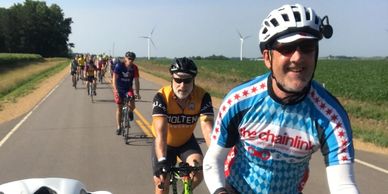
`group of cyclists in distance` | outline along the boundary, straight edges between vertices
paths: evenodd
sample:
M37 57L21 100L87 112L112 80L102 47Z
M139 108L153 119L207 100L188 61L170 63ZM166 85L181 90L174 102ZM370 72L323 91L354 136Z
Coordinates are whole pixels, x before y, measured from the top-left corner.
M330 193L342 193L355 194L359 193L353 173L354 151L350 122L345 110L336 98L317 82L313 80L318 58L319 41L324 38L331 38L333 31L327 16L321 17L312 9L299 4L294 5L285 5L272 11L263 21L259 32L260 50L263 55L264 64L269 71L232 89L225 97L215 117L210 94L195 83L198 71L195 62L188 58L175 58L167 70L171 73L170 84L161 88L154 96L152 110L152 131L154 138L151 156L155 193L168 193L169 189L166 183L169 179L167 172L177 161L177 157L192 166L203 165L203 171L192 174L193 188L199 185L203 178L211 194L290 193L301 193L309 175L309 162L313 153L320 149L324 158ZM129 96L140 98L139 70L134 61L136 57L135 53L128 51L121 60L103 55L76 55L71 63L71 73L73 80L82 79L95 86L97 76L103 76L109 66L112 78L113 96L117 105L116 118L118 129L120 123L123 98ZM199 122L208 148L207 152L203 154L194 135L194 128ZM135 98L131 98L130 109L135 110Z

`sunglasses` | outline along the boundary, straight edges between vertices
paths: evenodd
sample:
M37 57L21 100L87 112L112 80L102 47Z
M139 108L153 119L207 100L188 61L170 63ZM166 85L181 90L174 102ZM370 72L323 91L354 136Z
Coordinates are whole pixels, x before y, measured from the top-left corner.
M316 50L318 44L317 41L304 41L302 42L287 44L278 43L276 44L271 48L279 52L283 55L289 55L293 54L299 47L299 51L304 54L308 54Z
M183 79L179 78L173 78L174 81L179 84L183 82L183 83L188 84L192 82L193 80L193 78L187 78Z

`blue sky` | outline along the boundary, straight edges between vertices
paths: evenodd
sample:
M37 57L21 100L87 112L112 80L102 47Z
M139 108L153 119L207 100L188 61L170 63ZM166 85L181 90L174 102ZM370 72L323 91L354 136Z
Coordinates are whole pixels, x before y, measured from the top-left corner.
M74 21L69 41L75 43L74 52L104 53L113 54L117 56L123 55L128 50L134 51L139 56L147 56L147 41L138 37L148 35L155 26L155 30L152 38L156 46L151 48L151 55L161 57L202 56L208 56L213 54L231 57L238 57L240 50L240 41L236 31L237 28L243 35L252 35L244 43L244 57L261 57L258 44L258 33L262 20L268 15L270 11L286 3L290 4L299 3L308 7L312 7L319 16L328 15L334 30L332 39L323 39L320 43L320 56L336 55L359 56L363 57L376 56L388 56L388 1L384 0L338 0L313 1L303 0L299 1L263 0L167 0L104 0L100 1L84 0L46 0L47 5L58 4L63 10L65 17L71 17ZM9 7L15 3L22 3L24 0L0 0L0 7Z

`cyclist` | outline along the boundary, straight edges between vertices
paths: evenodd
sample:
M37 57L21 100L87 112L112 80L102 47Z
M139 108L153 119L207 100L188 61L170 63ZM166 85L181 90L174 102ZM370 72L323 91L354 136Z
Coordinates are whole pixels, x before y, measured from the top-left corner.
M153 119L152 127L152 131L155 138L151 156L154 175L155 193L168 193L168 183L164 184L168 177L165 177L164 170L175 164L178 156L182 161L187 163L193 167L197 162L202 165L203 155L193 133L198 119L200 119L203 136L208 144L210 140L210 135L213 124L213 109L209 93L195 84L195 78L197 74L197 68L194 62L187 58L177 58L170 68L171 79L171 85L166 86L161 88L155 96L153 102L153 111L152 115ZM197 172L193 178L193 189L202 181L203 177L202 172ZM162 189L158 189L162 182L165 187Z
M93 85L93 90L94 94L93 95L97 95L96 92L96 83L97 67L94 63L94 61L91 56L86 66L85 65L84 76L86 78L87 82L87 88L89 88L89 84L92 83ZM89 90L86 91L88 91L88 95L92 95L89 93Z
M120 63L120 59L118 57L114 57L110 62L110 66L111 78L113 78L113 76L114 70L117 64Z
M81 79L83 79L84 71L83 71L85 67L85 59L83 54L81 54L80 56L79 54L78 61L78 66L79 64L78 73L78 80L80 77L81 75Z
M98 79L100 79L100 76L103 77L103 70L105 66L105 63L102 57L100 56L96 62L97 64L96 63L97 67L97 71Z
M113 79L113 84L112 82L114 92L115 102L117 105L116 113L116 117L117 131L120 131L121 113L123 98L127 95L130 97L132 97L130 101L130 107L131 111L129 113L129 118L132 122L133 118L133 112L132 112L135 108L135 98L141 99L140 98L139 90L140 86L139 77L139 73L138 68L136 64L133 63L136 58L136 53L128 51L125 55L124 63L117 63L114 70ZM134 95L133 86L133 82L135 82L136 93Z
M266 67L271 71L239 85L228 93L220 107L218 116L213 130L211 143L204 159L204 174L206 183L210 193L300 193L308 176L309 162L313 153L320 148L324 158L330 193L341 193L354 194L359 192L354 179L353 167L354 159L354 152L350 122L346 112L337 99L313 79L318 57L318 43L323 37L330 38L333 32L327 17L321 18L310 8L295 3L295 5L285 5L272 11L264 20L259 33L260 47Z
M70 73L72 77L73 88L74 87L76 87L76 83L77 79L76 76L78 67L78 63L77 59L78 57L77 54L71 62L70 65Z

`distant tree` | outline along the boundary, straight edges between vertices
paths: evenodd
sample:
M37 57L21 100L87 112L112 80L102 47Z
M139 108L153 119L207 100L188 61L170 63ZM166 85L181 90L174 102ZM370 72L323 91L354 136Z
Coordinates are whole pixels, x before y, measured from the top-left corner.
M58 5L54 4L49 7L42 1L27 0L22 4L15 4L8 9L0 9L0 52L7 52L34 53L40 54L45 57L62 56L67 56L69 52L68 41L68 37L71 32L71 28L72 18L64 18L64 14L62 10Z
M205 58L205 59L212 60L228 60L230 59L222 55L214 55L213 53L213 55L206 57Z

